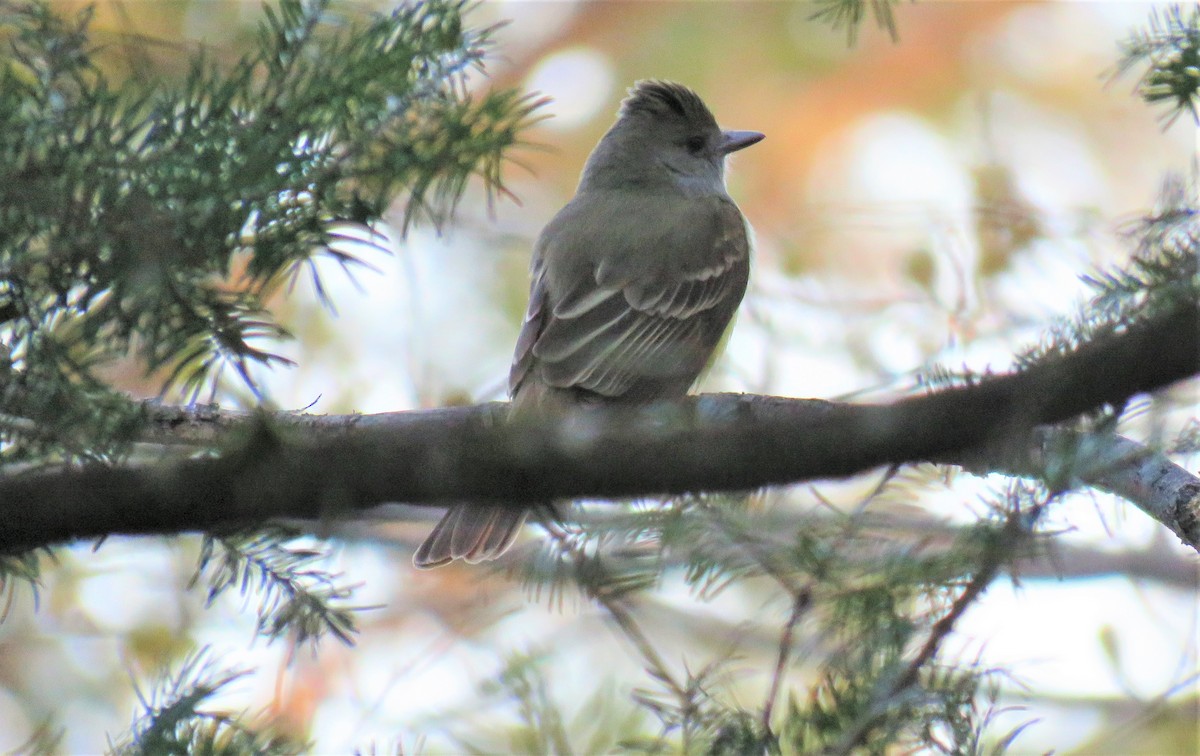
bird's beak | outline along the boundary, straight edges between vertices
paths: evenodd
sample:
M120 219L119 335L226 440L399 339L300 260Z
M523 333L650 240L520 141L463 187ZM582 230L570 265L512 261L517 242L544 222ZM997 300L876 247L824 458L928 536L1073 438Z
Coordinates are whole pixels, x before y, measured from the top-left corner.
M752 131L722 131L722 138L719 149L720 154L727 155L731 153L753 145L765 138L764 134Z

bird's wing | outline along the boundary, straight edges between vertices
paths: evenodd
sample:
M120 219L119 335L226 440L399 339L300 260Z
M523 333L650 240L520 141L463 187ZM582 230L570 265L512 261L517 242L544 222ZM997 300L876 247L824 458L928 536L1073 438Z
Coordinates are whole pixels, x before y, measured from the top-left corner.
M585 390L605 397L641 400L684 394L704 368L742 298L748 277L749 247L745 225L739 210L731 201L723 200L708 204L709 211L696 228L665 237L687 240L690 250L636 249L633 253L664 264L606 265L610 258L601 255L562 292L553 292L546 262L535 263L529 310L518 342L510 384L514 391L531 378L553 388ZM695 217L683 219L694 224Z
M526 313L519 333L509 376L509 394L515 396L518 390L525 382L534 361L533 349L546 323L549 312L547 305L547 292L545 278L545 270L540 256L535 256L531 271L530 295Z

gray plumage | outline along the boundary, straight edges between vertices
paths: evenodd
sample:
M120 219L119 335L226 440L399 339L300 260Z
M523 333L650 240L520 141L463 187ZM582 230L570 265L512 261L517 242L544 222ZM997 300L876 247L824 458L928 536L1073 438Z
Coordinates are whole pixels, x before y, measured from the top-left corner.
M614 124L589 156L575 197L552 219L539 236L533 252L529 306L517 342L508 384L514 412L592 402L637 403L682 396L691 388L711 358L745 293L749 272L750 242L746 221L724 187L725 156L763 139L755 132L722 131L698 95L682 85L658 80L635 83ZM526 509L468 503L452 506L414 556L416 567L431 568L461 558L472 563L497 557L511 545L524 521Z

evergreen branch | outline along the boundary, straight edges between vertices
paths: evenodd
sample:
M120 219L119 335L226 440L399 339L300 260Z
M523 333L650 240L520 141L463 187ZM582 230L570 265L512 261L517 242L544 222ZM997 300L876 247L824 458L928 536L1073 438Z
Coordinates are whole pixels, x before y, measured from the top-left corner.
M572 753L570 743L566 732L562 713L549 697L546 681L537 668L538 658L527 654L515 654L508 659L495 684L499 692L504 692L517 702L519 715L523 725L523 734L528 740L528 753Z
M818 0L818 10L811 15L811 19L829 23L834 30L845 29L847 34L847 43L852 46L856 42L859 29L867 13L868 6L878 27L888 33L893 43L899 42L899 35L896 25L893 6L900 0Z
M1018 550L1018 545L1030 537L1033 524L1044 509L1046 502L1036 500L1036 494L1027 490L1013 495L1014 504L1008 511L1001 529L984 539L975 570L947 611L934 623L916 654L877 691L867 709L828 752L832 754L851 754L863 746L874 728L899 704L907 698L907 692L918 685L921 673L931 664L944 642L968 608L975 604ZM1026 508L1021 506L1023 499L1033 499L1032 504Z
M923 545L890 544L881 555L879 540L856 534L858 524L845 522L847 547L836 548L823 574L816 576L812 605L820 641L828 648L819 656L818 683L809 690L804 703L793 699L779 729L781 743L795 752L819 753L874 752L876 744L939 743L938 736L949 736L951 743L942 745L946 753L960 753L979 736L991 717L980 719L975 703L984 676L975 668L948 668L942 673L931 667L937 652L962 612L997 574L1023 551L1009 536L1009 518L1019 512L1024 539L1041 509L1021 510L1032 494L1019 488L1003 498L1007 510L1003 524L981 523L963 531L951 548L930 550ZM861 561L852 551L872 548L873 557ZM928 609L943 605L954 596L945 610Z
M143 711L135 721L125 742L112 748L113 752L122 756L133 756L183 753L238 754L254 754L288 756L300 753L301 749L252 730L241 722L238 716L208 708L212 699L233 683L247 675L246 671L217 669L206 648L189 656L175 673L164 676L147 695L135 686L135 691Z
M892 542L921 545L925 550L947 550L964 535L965 526L949 525L941 518L913 513L898 515L869 510L853 517L859 545L845 543L846 536L836 530L846 519L844 515L777 509L757 513L747 520L755 525L757 539L741 538L737 544L763 554L778 553L771 559L770 572L762 572L776 580L788 598L798 595L789 586L796 581L793 574L812 575L828 566L802 553L820 543L825 550L836 551L841 560L861 567L877 559L877 552L861 544ZM1082 580L1119 576L1169 589L1200 591L1200 575L1188 559L1152 545L1146 548L1117 551L1100 547L1071 546L1061 542L1049 542L1019 554L1009 567L1014 579L1055 581ZM582 522L584 527L611 530L640 528L639 520L657 514L651 509L633 514L614 507L605 514L595 512ZM377 517L336 526L335 533L344 540L379 540L377 518L387 518L394 513L380 512ZM670 547L657 557L658 578L691 569L694 557L686 548ZM616 573L640 568L646 557L639 551L617 547L602 552L609 567ZM521 570L530 559L524 549L501 561L505 568ZM413 552L418 542L414 538L397 535L383 538L388 544ZM796 545L810 536L814 545ZM708 593L695 593L701 601L709 598ZM809 559L797 566L796 558ZM824 545L833 540L832 548Z
M1166 456L1129 439L1108 432L1082 433L1066 429L1043 429L1033 432L1030 446L1008 458L1007 463L984 462L980 468L968 459L959 460L966 469L981 473L996 470L1044 481L1051 490L1064 491L1083 485L1090 485L1124 498L1175 533L1184 543L1196 548L1200 547L1195 537L1200 533L1200 478L1170 461Z
M800 603L805 617L814 617L818 638L845 633L850 644L857 638L868 648L885 648L875 637L902 648L907 635L888 635L917 622L910 615L924 606L927 595L950 589L961 594L908 659L852 657L843 667L834 667L829 685L836 687L839 676L861 674L863 660L871 662L875 675L866 677L857 692L844 691L835 708L786 715L782 724L787 737L796 733L796 720L809 721L815 732L837 737L860 726L856 713L874 710L872 717L887 717L887 733L869 742L894 742L893 734L936 743L949 736L943 752L979 752L980 733L994 719L990 711L980 715L975 706L979 675L929 670L930 661L970 598L960 598L974 574L998 554L1004 557L1000 569L1027 578L1021 563L1029 556L1023 544L996 545L1005 531L978 527L958 531L955 545L946 550L922 525L912 525L913 539L894 539L897 526L863 514L850 518L832 518L846 534L840 537L817 524L817 540L832 541L830 558L815 566L802 552L789 549L792 534L814 532L809 520L784 524L777 518L759 518L758 531L766 540L749 544L772 554L775 571L787 577L778 583L786 594L796 574L806 574L818 586L816 595ZM752 627L705 624L708 637L740 637L739 651L749 642L754 654L776 652L776 670L764 709L754 718L725 706L713 695L709 679L715 666L685 680L669 674L677 689L664 682L653 661L645 664L651 676L666 692L639 690L638 701L663 721L666 733L677 732L690 750L703 749L710 753L779 752L779 742L761 722L769 720L784 679L784 669L800 625L795 605L782 633L767 639L760 623ZM623 545L602 553L591 550L604 542L604 535L580 547L581 540L572 532L560 534L565 549L601 564L613 574L623 573L628 555ZM885 697L907 665L914 664L929 673L919 691L910 686L891 699ZM629 515L615 515L589 521L585 530L616 535L623 525L641 532ZM661 571L692 564L690 556L669 554L659 561ZM818 744L810 738L786 742L799 752L818 752ZM683 508L679 515L707 521L712 513L704 507ZM594 566L579 571L578 583L588 590L596 573ZM631 638L636 647L649 642L640 626ZM647 751L664 748L662 736L643 744ZM857 631L859 624L874 628L863 642ZM849 614L828 611L839 604L854 606ZM683 612L678 620L660 616L661 624L686 621ZM647 511L644 516L660 523L659 512ZM1022 513L1027 527L1031 518L1028 507ZM887 542L889 551L881 557L880 544ZM829 651L835 659L846 654L836 649ZM649 658L663 664L656 650ZM1008 734L1009 741L1019 733L1019 727Z
M543 673L542 664L552 659L541 648L507 655L499 673L478 686L476 694L462 704L440 712L430 724L450 730L449 736L454 742L455 752L476 753L494 752L580 754L609 753L618 751L631 730L640 730L643 717L638 709L619 699L616 692L609 684L598 684L587 699L573 707L576 713L572 716L556 703L550 692L550 682ZM480 735L486 737L496 730L495 720L488 716L495 708L514 709L520 721L516 724L500 724L501 731L480 744ZM488 723L474 729L476 737L464 736L457 732L463 723L477 718L487 718ZM505 742L505 747L496 746L497 741Z
M552 535L529 558L520 560L515 569L526 590L536 602L545 596L547 604L561 610L567 590L573 587L589 597L601 594L615 599L651 588L659 578L658 560L633 557L621 560L622 570L612 570L608 562L593 557L613 550L612 535L618 533L625 542L640 540L640 536L615 523L610 527L582 527L570 521L551 508L541 508L537 518L543 528ZM623 553L635 555L620 545L614 546Z
M572 564L574 583L609 614L622 634L641 658L650 677L666 690L666 695L645 690L634 691L634 698L641 705L655 714L664 725L663 735L676 729L680 732L683 753L692 753L696 741L705 732L720 726L727 719L711 701L707 688L710 677L721 667L719 663L709 664L696 675L689 673L682 683L671 671L635 617L629 602L630 594L647 586L635 579L631 581L626 574L614 573L599 554L586 548L576 536L552 522L545 522L544 526L564 558Z
M1122 74L1139 65L1146 64L1149 68L1138 81L1137 92L1148 104L1166 103L1170 105L1170 111L1164 118L1165 126L1169 126L1184 112L1190 113L1194 121L1200 124L1200 115L1197 111L1197 101L1200 96L1200 8L1193 6L1188 13L1181 5L1174 5L1161 12L1157 9L1153 10L1146 29L1132 34L1121 46L1121 56L1117 65L1117 73Z
M767 697L761 715L761 728L764 733L772 733L771 721L778 695L780 691L792 646L796 626L809 609L812 599L811 591L804 591L795 597L790 613L780 637L777 656Z
M361 609L339 605L352 595L353 587L338 583L339 576L313 565L327 559L327 554L317 549L287 546L284 541L295 535L276 529L263 532L251 532L222 536L205 535L198 566L188 586L193 587L202 579L208 584L207 601L209 605L229 589L236 588L249 600L249 592L257 591L257 635L273 640L289 633L297 644L309 643L316 644L324 635L331 634L346 645L353 645L356 630L352 613Z
M681 697L685 695L684 688L675 679L625 604L622 598L632 590L619 578L615 580L599 557L588 553L572 535L554 523L546 523L545 527L552 540L559 548L563 557L573 565L575 583L607 611L647 664L650 674L667 686L674 695Z
M730 585L758 575L770 576L795 601L805 590L792 579L791 571L781 565L779 556L766 547L753 517L743 512L719 506L698 508L699 517L689 517L690 512L681 513L682 526L663 531L659 539L664 547L683 555L686 565L685 580L699 597L707 599L713 597ZM784 559L792 558L805 549L802 536L795 548L786 548Z
M735 754L760 751L761 740L752 720L743 712L730 708L719 701L713 691L728 662L727 658L718 658L694 673L685 668L686 677L683 682L663 679L653 667L646 669L654 681L665 688L665 692L642 688L633 691L633 698L638 705L654 714L662 723L662 730L651 749L660 752L669 733L678 732L679 740L678 750L682 753L706 752L716 754ZM759 747L745 747L746 742L757 743ZM743 747L732 747L740 742Z
M574 585L606 611L622 634L641 658L648 675L666 691L658 692L642 689L634 692L634 700L659 718L664 728L658 743L668 733L678 729L683 752L691 753L702 736L710 735L714 745L723 737L731 737L728 716L712 699L708 690L709 680L721 667L720 662L709 664L696 675L689 673L682 682L669 668L634 615L630 600L632 593L649 587L650 583L638 576L649 575L651 582L659 575L659 570L646 571L643 564L635 564L629 572L612 571L606 557L600 556L599 543L591 543L579 533L569 531L556 522L546 520L543 524L559 559L570 565L570 576Z
M471 177L480 177L490 194L504 191L499 170L539 103L507 90L468 96L462 77L482 64L492 30L472 31L463 25L464 2L452 0L407 4L386 15L336 17L327 1L277 0L258 31L258 47L230 65L219 65L204 50L192 56L181 83L138 77L116 82L108 78L88 37L89 12L60 19L41 1L0 6L12 44L0 61L0 301L5 352L13 373L39 389L38 374L57 378L44 385L65 387L56 405L81 413L103 388L95 367L132 352L165 379L164 387L198 399L206 386L215 392L224 371L256 392L252 370L289 364L271 345L290 337L266 312L265 297L320 255L330 255L344 267L358 259L335 246L343 222L370 224L379 221L397 195L407 196L405 218L449 216ZM13 406L0 411L26 417Z
M1152 319L1179 306L1200 301L1200 216L1191 199L1192 192L1182 179L1172 175L1165 180L1155 210L1128 233L1136 240L1136 249L1130 260L1119 267L1086 275L1081 278L1095 293L1072 319L1056 324L1047 330L1039 345L1018 356L1018 366L1034 365L1049 355L1070 353L1083 344L1128 329L1131 325Z

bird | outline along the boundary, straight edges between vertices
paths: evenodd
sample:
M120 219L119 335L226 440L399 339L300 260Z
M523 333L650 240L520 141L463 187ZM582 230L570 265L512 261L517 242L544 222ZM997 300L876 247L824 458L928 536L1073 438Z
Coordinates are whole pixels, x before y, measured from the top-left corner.
M640 80L629 89L613 123L586 160L575 195L542 230L533 248L528 307L517 339L509 377L510 417L531 410L562 410L591 405L636 405L684 396L692 388L714 355L744 296L748 284L752 241L750 226L726 189L725 158L764 139L762 132L722 130L700 96L685 85L663 80ZM466 502L452 505L413 555L416 568L429 569L461 559L471 564L498 558L513 544L529 510L516 506Z

